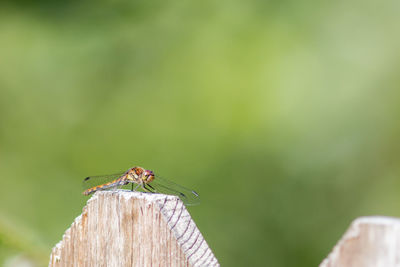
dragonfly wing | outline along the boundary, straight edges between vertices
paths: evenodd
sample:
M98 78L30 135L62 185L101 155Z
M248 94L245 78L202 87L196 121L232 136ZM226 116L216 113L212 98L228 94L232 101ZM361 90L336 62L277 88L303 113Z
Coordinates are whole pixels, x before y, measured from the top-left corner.
M148 185L151 185L156 193L160 193L174 195L178 196L186 205L195 205L200 203L200 198L198 194L193 190L184 187L165 179L158 177L157 177Z

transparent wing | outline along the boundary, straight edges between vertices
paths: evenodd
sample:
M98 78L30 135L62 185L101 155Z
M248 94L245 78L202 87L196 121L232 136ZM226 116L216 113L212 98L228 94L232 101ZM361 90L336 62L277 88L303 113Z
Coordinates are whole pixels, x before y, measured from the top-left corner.
M198 194L193 190L187 188L160 177L155 177L153 181L152 182L147 185L149 185L154 188L153 192L154 191L157 193L169 194L178 196L186 205L196 205L200 203L200 198Z
M86 177L83 181L83 189L86 190L97 186L102 185L117 179L121 177L127 173L125 172L121 172L116 174L106 175L94 176ZM102 189L105 190L107 189Z

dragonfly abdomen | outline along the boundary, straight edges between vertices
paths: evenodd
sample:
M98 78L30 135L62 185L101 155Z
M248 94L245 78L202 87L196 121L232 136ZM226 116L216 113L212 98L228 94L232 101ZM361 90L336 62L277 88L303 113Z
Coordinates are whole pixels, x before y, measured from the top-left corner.
M125 177L122 177L120 178L107 183L93 187L88 189L83 192L84 195L89 195L99 190L103 190L118 186L126 184L123 179ZM88 178L90 178L89 176Z

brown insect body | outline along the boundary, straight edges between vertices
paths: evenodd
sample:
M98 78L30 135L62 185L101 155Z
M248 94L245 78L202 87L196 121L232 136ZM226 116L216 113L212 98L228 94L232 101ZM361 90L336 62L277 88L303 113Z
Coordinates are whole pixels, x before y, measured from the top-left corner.
M146 184L151 182L154 178L154 173L141 167L134 167L132 168L131 168L120 177L119 178L104 184L98 185L87 189L82 193L85 195L89 195L99 190L104 190L113 187L119 186L126 185L129 183L133 183L139 185L146 190L145 186ZM92 177L86 177L85 181L89 180Z
M85 195L89 195L97 191L111 189L130 184L132 185L132 191L134 191L140 187L146 192L167 194L176 195L187 205L194 205L200 203L199 195L194 191L162 178L154 175L153 171L145 169L141 167L133 167L124 172L110 175L96 176L88 177L84 179L84 187L87 189L82 193Z

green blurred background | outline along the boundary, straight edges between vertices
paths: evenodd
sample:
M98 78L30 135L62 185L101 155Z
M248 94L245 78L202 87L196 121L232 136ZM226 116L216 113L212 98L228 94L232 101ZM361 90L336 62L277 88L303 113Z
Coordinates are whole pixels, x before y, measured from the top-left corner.
M136 165L151 169L165 178L199 191L202 204L188 209L222 266L316 266L326 256L354 218L364 215L400 216L399 142L400 138L400 68L399 1L311 1L129 1L125 0L75 1L11 1L2 1L0 8L0 264L11 267L24 260L41 267L47 264L50 251L83 208L87 198L80 194L83 177L122 171Z

